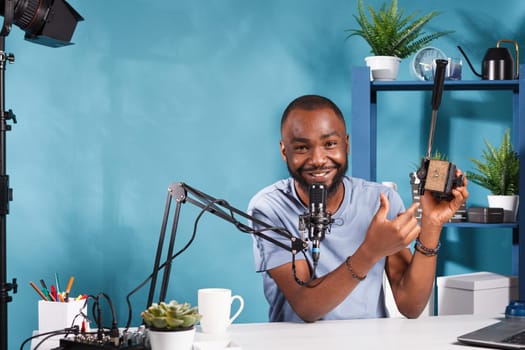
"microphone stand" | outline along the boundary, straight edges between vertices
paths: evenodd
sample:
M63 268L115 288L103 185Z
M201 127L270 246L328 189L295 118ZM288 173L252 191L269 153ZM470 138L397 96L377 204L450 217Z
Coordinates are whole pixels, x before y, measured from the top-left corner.
M0 266L0 350L8 350L8 316L7 305L13 298L8 294L12 290L15 294L17 291L17 283L14 277L11 283L7 283L7 272L6 227L6 217L9 212L9 202L12 198L12 191L9 187L9 177L6 173L6 131L11 130L11 126L6 122L11 118L15 124L17 120L11 110L5 111L5 72L7 62L14 63L14 55L5 53L5 39L10 31L14 16L14 0L6 0L4 4L4 22L0 34L0 259L1 257Z
M152 304L156 287L158 274L161 267L160 263L172 200L177 201L172 224L170 239L168 247L167 258L164 267L162 282L159 297L159 301L165 301L168 286L172 260L177 228L182 204L186 203L190 203L233 224L242 232L253 234L289 251L294 255L299 252L305 250L308 246L307 242L291 235L289 231L283 228L275 227L255 218L236 208L229 205L226 201L217 199L182 182L174 183L169 186L161 229L153 270L147 304L147 308ZM236 220L234 214L238 215L252 221L254 223L261 226L266 230L271 230L290 240L290 245L287 245L256 230Z

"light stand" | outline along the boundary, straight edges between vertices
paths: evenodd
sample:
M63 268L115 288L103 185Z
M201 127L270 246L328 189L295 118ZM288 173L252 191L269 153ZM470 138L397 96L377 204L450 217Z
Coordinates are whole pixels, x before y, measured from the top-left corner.
M164 267L162 282L159 297L159 301L165 301L167 291L172 260L174 259L173 252L178 222L182 204L189 202L205 211L213 214L235 225L240 231L258 236L284 249L289 251L294 255L309 248L307 242L294 236L286 229L272 226L247 214L244 212L230 205L225 201L214 198L184 183L180 182L169 185L159 240L152 274L150 288L147 303L147 308L151 305L153 301L157 280L157 276L160 269ZM162 265L160 263L170 211L171 204L174 199L177 203L175 208L167 254L166 262ZM287 245L279 241L264 234L263 231L273 231L290 240L290 244ZM249 226L240 222L234 218L236 214L264 228L260 230L255 230Z
M16 124L16 119L11 110L5 111L5 72L7 62L14 63L14 55L5 53L5 38L9 33L13 19L14 9L14 5L12 0L6 0L4 16L4 23L0 35L0 254L1 258L0 265L0 350L8 350L8 330L7 303L13 300L9 293L12 290L14 294L17 292L17 283L14 277L11 283L7 283L7 269L6 232L6 218L9 211L9 202L12 196L9 186L9 178L6 172L6 131L10 130L11 126L6 123L11 118Z
M6 217L9 212L9 203L12 199L12 191L9 187L9 177L6 173L6 132L12 129L8 122L11 118L15 124L17 120L11 110L5 111L5 72L7 63L14 63L14 55L5 53L5 39L10 32L13 23L25 31L25 40L51 47L59 47L71 44L70 40L78 22L83 20L82 16L64 0L57 0L45 2L38 0L23 1L19 0L3 0L4 8L0 10L0 14L5 18L0 33L0 260L0 350L8 350L8 330L7 303L12 301L9 291L17 292L17 283L15 277L10 284L7 280L6 221Z

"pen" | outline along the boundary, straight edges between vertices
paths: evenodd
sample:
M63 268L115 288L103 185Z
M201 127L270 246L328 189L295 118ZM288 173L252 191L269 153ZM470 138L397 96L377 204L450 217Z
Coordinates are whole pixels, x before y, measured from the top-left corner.
M42 291L46 296L47 300L51 300L53 298L51 298L45 282L43 279L40 279L40 283L42 287Z
M40 283L42 287L42 288L47 290L47 286L44 280L42 279L40 279Z
M30 283L30 284L33 288L39 295L43 300L49 301L45 294L41 291L33 281L28 282Z
M66 303L69 299L69 294L73 284L74 280L74 276L71 276L68 283L67 288L65 292L65 297Z
M51 298L53 301L57 301L56 294L56 290L54 285L51 285L51 289L49 294Z
M60 292L60 288L58 275L55 271L55 276L56 290L57 296Z

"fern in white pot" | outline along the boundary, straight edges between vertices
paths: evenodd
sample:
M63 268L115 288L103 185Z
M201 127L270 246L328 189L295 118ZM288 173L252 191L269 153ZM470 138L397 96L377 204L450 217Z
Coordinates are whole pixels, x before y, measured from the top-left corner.
M358 0L358 15L353 15L360 28L355 29L347 29L347 39L353 36L360 36L369 44L372 55L365 58L366 65L371 67L371 75L374 80L395 80L401 60L408 57L434 40L453 31L441 31L433 33L427 33L422 30L430 20L439 15L440 11L433 11L418 18L417 12L404 16L404 9L398 9L398 0L392 0L388 6L384 3L376 10L371 5L367 5L368 17L365 11L363 0Z
M477 172L467 171L467 178L474 183L486 188L491 193L488 197L488 201L489 207L496 207L504 209L504 222L515 222L516 220L519 203L519 155L514 149L510 137L510 131L508 128L503 136L499 149L494 147L485 139L486 148L482 153L482 160L471 158L471 161L475 164Z

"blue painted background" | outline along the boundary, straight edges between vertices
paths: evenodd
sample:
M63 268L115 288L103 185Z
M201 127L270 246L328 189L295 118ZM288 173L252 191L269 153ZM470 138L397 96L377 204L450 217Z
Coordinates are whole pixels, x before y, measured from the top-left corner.
M15 54L16 62L6 68L6 104L19 118L7 136L7 170L14 193L7 221L7 279L18 278L19 289L9 306L9 348L15 348L37 328L37 296L28 283L42 278L51 283L56 271L65 285L70 275L76 276L72 294L105 292L113 299L121 326L127 319L125 295L146 278L152 266L169 183L182 181L244 210L251 196L260 188L288 174L278 152L280 114L290 100L305 93L328 95L350 119L351 66L362 65L369 48L361 38L346 39L345 29L355 27L355 1L271 0L261 1L71 0L70 4L85 17L73 36L74 46L53 49L26 42L20 29L14 27L6 42L6 50ZM187 252L175 260L168 297L196 303L196 289L203 287L227 287L246 298L246 307L238 322L266 322L267 308L259 276L253 270L251 238L214 216L208 215L201 220L196 239ZM429 30L453 29L455 33L432 43L451 56L460 56L455 45L462 44L479 71L485 50L504 37L524 42L525 4L519 0L500 2L481 0L474 3L446 0L439 3L399 0L406 12L440 10L444 13L430 23ZM446 93L443 98L435 146L466 171L471 167L469 157L480 157L484 137L496 145L511 122L510 96L506 93ZM410 202L408 174L427 148L429 94L402 93L379 97L379 118L378 180L396 181L407 206ZM438 273L443 275L481 270L510 273L510 231L449 231L443 236L444 246ZM189 238L197 210L189 204L183 208L178 239L179 248ZM145 288L132 298L135 326L146 297ZM473 184L470 204L484 205L487 192ZM410 59L403 60L399 79L413 79L409 72ZM463 71L464 79L476 79L467 67Z

